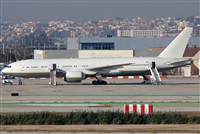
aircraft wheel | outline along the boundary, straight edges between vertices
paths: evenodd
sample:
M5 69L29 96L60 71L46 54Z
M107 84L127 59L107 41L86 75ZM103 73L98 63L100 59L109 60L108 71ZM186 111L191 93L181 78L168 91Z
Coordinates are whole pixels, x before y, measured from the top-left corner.
M97 85L98 84L96 80L93 80L92 83L93 85Z
M98 86L99 85L102 85L102 81L97 81Z
M150 85L148 84L152 85L152 82L150 81L145 80L141 83L143 84L146 85Z
M107 82L105 81L99 81L93 80L92 83L94 85L107 85Z
M107 82L105 81L100 82L103 84L101 85L107 85Z

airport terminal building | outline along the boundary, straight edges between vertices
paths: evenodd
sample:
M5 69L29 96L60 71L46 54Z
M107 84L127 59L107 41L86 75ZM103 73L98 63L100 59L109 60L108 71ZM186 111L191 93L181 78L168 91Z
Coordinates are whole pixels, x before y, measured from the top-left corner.
M67 41L67 50L133 50L135 51L135 55L134 56L138 57L143 56L141 57L150 56L157 56L162 51L156 52L154 50L153 54L150 50L149 52L149 48L164 48L175 38L169 38L171 37L165 38L135 38L115 37L107 37L91 38L87 38L84 37L80 38L68 38ZM200 42L198 37L191 37L188 44L191 45L195 44L198 46Z

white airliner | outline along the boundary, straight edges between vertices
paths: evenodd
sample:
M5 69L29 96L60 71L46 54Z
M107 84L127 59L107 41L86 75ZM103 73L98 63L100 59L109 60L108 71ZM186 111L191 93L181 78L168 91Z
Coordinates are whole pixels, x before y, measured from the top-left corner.
M89 77L96 77L97 80L93 80L92 83L96 85L97 84L107 84L107 82L101 79L104 77L121 76L133 76L138 75L143 76L145 81L148 81L146 75L153 75L158 85L161 81L158 72L168 70L182 66L188 65L193 62L191 58L182 58L184 52L187 45L192 32L192 27L186 27L167 47L163 50L159 56L155 57L142 57L120 58L112 58L78 59L34 59L24 60L9 64L9 65L2 70L4 75L10 75L20 77L50 77L50 69L53 64L56 64L56 71L60 72L66 82L80 82L85 79Z

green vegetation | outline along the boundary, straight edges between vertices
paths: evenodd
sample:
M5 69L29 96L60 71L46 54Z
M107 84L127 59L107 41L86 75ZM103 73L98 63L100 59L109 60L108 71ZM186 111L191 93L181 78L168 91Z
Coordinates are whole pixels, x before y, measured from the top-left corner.
M200 124L200 116L188 116L183 114L172 112L157 112L151 115L143 115L145 116L134 114L125 114L121 112L117 111L113 112L109 111L105 111L91 112L84 111L82 112L58 113L54 112L44 112L26 113L4 114L2 113L0 116L0 121L1 125L64 125L85 124Z

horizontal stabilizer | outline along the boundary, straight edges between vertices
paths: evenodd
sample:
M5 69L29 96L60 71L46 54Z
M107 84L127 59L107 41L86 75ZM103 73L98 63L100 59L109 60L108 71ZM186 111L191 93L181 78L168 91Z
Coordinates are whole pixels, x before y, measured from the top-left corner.
M191 58L184 60L181 61L168 63L168 65L173 66L177 66L190 65L193 61L193 59Z

